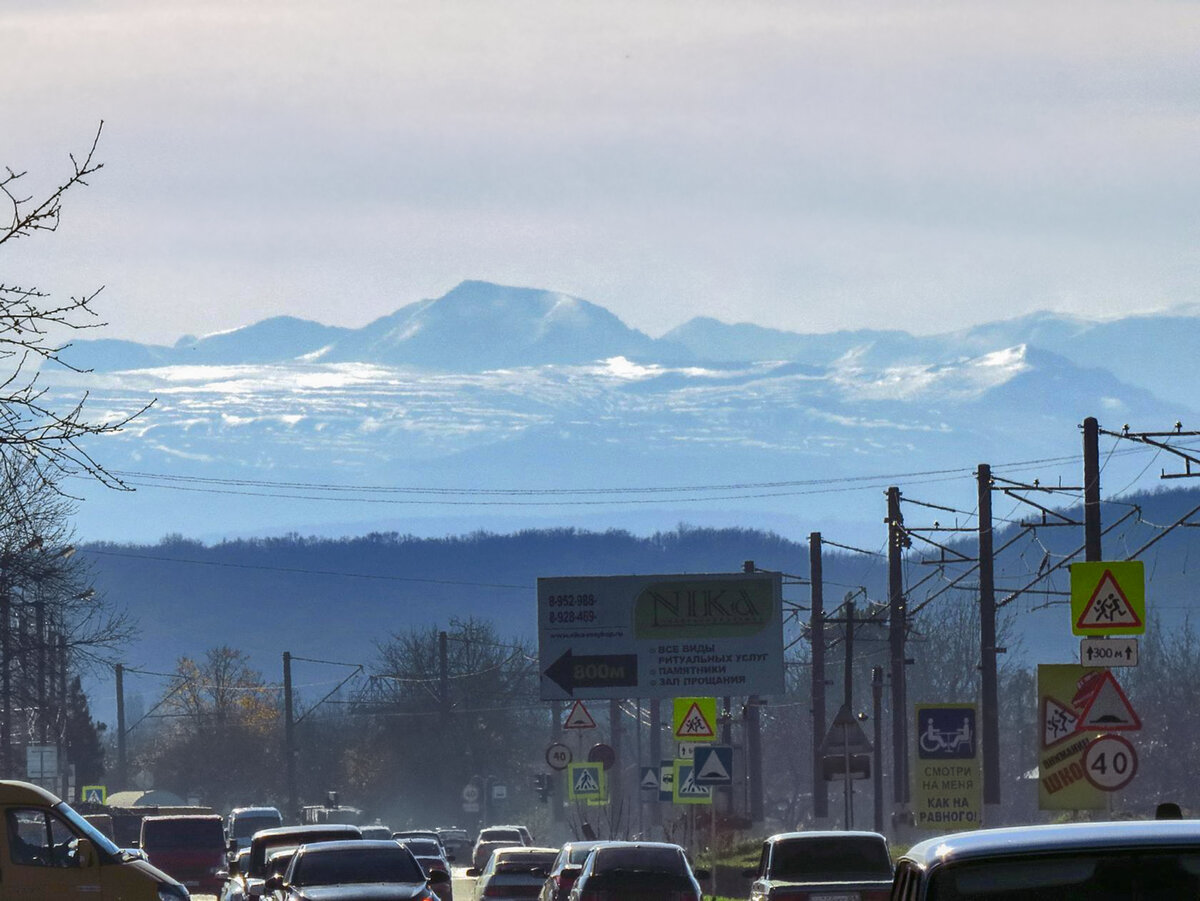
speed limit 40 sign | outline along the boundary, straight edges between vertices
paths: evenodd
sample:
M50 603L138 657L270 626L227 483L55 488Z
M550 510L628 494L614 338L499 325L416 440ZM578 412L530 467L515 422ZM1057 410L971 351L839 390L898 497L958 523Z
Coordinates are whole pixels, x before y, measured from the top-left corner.
M572 753L568 747L560 743L554 742L547 749L545 755L546 762L552 769L560 771L566 769L568 765L572 762L573 757Z
M1083 758L1084 774L1088 781L1097 788L1104 791L1117 791L1128 785L1136 775L1138 763L1136 752L1132 744L1122 736L1110 734L1100 736L1092 741L1086 748Z

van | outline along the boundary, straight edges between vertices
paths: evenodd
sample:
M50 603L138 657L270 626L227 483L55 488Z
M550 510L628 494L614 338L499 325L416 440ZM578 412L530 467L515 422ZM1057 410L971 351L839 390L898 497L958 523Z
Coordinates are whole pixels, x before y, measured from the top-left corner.
M283 825L282 815L276 807L242 807L233 809L229 814L227 829L231 851L247 848L254 833L264 829L277 828Z
M215 814L205 815L150 816L142 820L139 846L152 864L184 884L190 891L213 894L219 893L223 884L227 863L226 853L227 847L222 816Z
M0 901L30 898L61 899L86 897L94 901L187 901L188 890L176 880L149 864L122 851L63 801L39 786L17 781L0 781Z

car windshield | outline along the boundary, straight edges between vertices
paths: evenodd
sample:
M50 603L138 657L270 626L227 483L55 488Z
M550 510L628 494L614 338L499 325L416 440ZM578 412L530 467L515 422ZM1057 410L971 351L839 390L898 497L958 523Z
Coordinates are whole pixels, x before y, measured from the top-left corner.
M438 842L425 839L401 839L402 843L406 847L416 856L429 857L435 857L440 856L441 850Z
M393 848L379 847L356 849L341 848L326 850L307 851L296 859L290 878L291 884L304 886L373 883L422 883L426 881L423 872L410 853L397 845Z
M862 840L850 838L806 838L793 841L780 841L775 844L770 861L770 875L772 879L797 880L841 881L859 879L887 879L892 877L892 864L883 841L871 839Z
M630 871L683 874L685 863L682 855L677 849L666 847L622 847L600 848L596 850L596 857L593 867L594 873L609 873L621 871Z
M1200 852L1163 853L1105 852L1076 853L1033 858L996 859L948 865L934 872L927 897L928 901L1087 901L1146 899L1156 901L1183 901L1200 898Z
M525 853L506 855L497 860L495 871L502 873L529 872L536 869L548 870L552 864L557 852L546 852L544 853Z
M241 815L234 818L232 826L234 838L249 838L256 832L265 829L281 826L281 819L280 815L262 814L254 814L252 815Z

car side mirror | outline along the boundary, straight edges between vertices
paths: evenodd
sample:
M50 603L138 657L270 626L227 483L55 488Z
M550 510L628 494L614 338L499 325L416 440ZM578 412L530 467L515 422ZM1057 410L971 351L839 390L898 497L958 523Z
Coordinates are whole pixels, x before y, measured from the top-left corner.
M480 876L480 869L473 867L467 869L465 875L472 878Z
M697 880L703 881L711 879L711 870L704 868L703 868L693 870L693 874Z
M75 856L77 863L80 868L90 868L98 865L98 858L95 847L89 838L81 838L75 839Z
M265 890L273 892L282 888L284 884L283 877L277 874L271 876L266 879L263 886Z
M237 840L234 838L230 838L227 842L226 848L228 855L236 855L237 851L239 850Z
M443 870L439 869L433 869L430 873L428 880L429 885L443 885L451 883L451 876Z

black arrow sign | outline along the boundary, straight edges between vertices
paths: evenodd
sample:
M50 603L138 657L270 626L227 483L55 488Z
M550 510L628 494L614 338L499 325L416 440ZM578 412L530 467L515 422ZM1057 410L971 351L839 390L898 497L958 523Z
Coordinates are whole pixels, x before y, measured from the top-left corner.
M544 671L544 675L556 684L570 696L574 696L574 690L580 688L637 687L637 654L613 655L574 655L569 649Z

